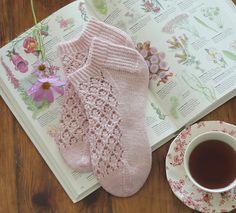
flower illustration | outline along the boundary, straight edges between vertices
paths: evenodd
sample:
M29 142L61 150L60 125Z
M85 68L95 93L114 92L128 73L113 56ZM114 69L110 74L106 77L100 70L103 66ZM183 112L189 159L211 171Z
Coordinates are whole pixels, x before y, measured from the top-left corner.
M219 65L219 66L223 68L227 67L227 64L223 57L221 53L219 52L214 48L209 48L211 49L205 49L205 51L206 51L208 55L208 59L214 63Z
M37 56L38 56L39 52L38 54L37 47L37 41L32 37L30 36L26 38L23 43L24 51L27 53L32 53Z
M60 28L63 29L64 29L65 32L67 30L74 26L74 19L72 18L65 19L61 16L57 16L56 21L60 24Z
M0 57L0 62L2 65L5 71L9 81L11 82L15 89L19 88L20 87L20 83L18 79L15 77L13 73L10 69L5 63L6 62L4 62L2 57Z
M49 68L50 66L48 62L46 61L47 62L42 62L39 60L34 64L32 73L37 75L40 76L44 76L48 75L47 73L49 72Z
M17 70L23 73L24 73L28 71L28 62L22 58L19 54L20 53L15 52L15 49L14 49L11 51L8 50L8 54L7 55L10 59L10 60L15 66L15 70Z
M54 97L53 92L55 92L62 95L64 94L64 91L62 87L64 84L62 81L61 82L57 76L53 76L55 77L45 78L39 78L37 82L30 87L27 92L28 94L28 95L32 96L35 101L38 102L42 100L44 100L48 102L48 103L52 103L54 101Z
M48 61L43 62L39 60L37 60L35 64L33 66L32 74L37 75L39 77L48 77L56 75L56 74L59 69L59 67L58 66L50 65Z
M208 19L216 24L219 28L223 28L223 25L221 20L220 11L219 7L210 7L202 9L202 11L201 11L204 17L208 18Z
M6 64L2 57L0 57L0 63L6 73L7 78L19 95L26 106L28 110L32 111L32 118L35 119L39 114L49 107L49 105L54 99L54 92L62 95L64 94L63 87L64 84L59 78L56 74L59 69L59 67L49 64L47 60L46 52L43 40L48 34L49 25L42 23L38 23L35 13L33 4L33 0L31 0L31 7L35 25L30 32L30 36L28 33L24 38L24 35L12 41L13 48L8 51L7 55L14 66L16 70L22 73L26 73L29 69L29 65L28 61L23 58L20 54L14 50L18 43L23 41L22 47L23 47L25 53L30 54L30 53L34 54L38 58L32 69L30 74L21 79L17 79L10 67Z
M178 16L169 21L163 28L162 31L169 34L173 34L175 31L176 30L184 30L192 34L197 37L200 37L197 30L196 30L194 26L190 25L189 18L190 17L186 14L182 14Z
M78 8L79 12L80 10L81 16L85 22L86 20L87 22L88 18L85 7L85 3L84 2L80 2Z
M159 1L157 0L143 0L142 8L145 12L149 12L158 13L162 7L163 10L163 7Z
M216 100L216 97L214 88L209 87L199 80L199 78L193 74L189 74L185 72L183 72L182 77L183 81L192 89L196 91L205 96L205 97L208 101L213 102Z
M105 15L107 14L108 10L107 4L106 0L92 0L92 3L93 5L100 14Z
M150 42L149 41L145 41L147 42L137 44L136 49L138 50L145 60L149 68L149 75L150 80L154 80L157 81L157 86L161 83L165 83L168 81L169 77L173 76L173 73L169 71L168 65L165 61L165 53L157 51L157 49L153 47L150 46Z
M175 54L176 59L177 58L177 63L182 64L188 66L195 65L195 68L201 70L203 73L204 69L200 67L200 61L192 54L190 52L188 48L189 39L188 38L185 33L183 35L178 37L174 36L171 39L167 40L167 43L169 43L169 49L176 52L178 51L179 52Z

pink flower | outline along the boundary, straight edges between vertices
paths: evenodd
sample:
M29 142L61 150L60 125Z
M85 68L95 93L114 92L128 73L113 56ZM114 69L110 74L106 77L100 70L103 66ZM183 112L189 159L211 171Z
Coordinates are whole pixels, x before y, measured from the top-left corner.
M5 63L6 62L4 62L2 57L0 57L0 62L5 70L7 76L9 81L11 81L11 82L13 85L15 89L20 87L20 83L18 79L15 77L13 73L10 69Z
M165 53L164 52L160 52L159 54L159 58L162 59L166 58L165 57Z
M25 39L23 44L24 50L26 53L34 53L32 54L38 55L36 48L37 50L37 42L33 37L29 37Z
M151 64L150 68L150 72L154 74L158 72L159 68L158 64Z
M29 88L28 92L27 90L28 95L32 96L34 100L38 102L42 100L46 100L48 103L52 103L54 100L53 91L54 91L62 95L64 94L64 91L62 87L64 84L62 81L61 82L57 76L52 76L54 77L46 78L39 78L37 82Z
M153 6L153 4L151 2L147 1L142 5L147 9L145 10L151 11Z
M182 149L183 148L179 145L178 145L174 147L174 151L177 152L181 151Z
M153 7L153 12L157 13L161 10L160 9L159 7L155 7L154 9Z
M150 53L153 55L157 53L157 49L153 47L150 48Z
M64 19L60 21L60 28L64 28L67 27L68 23L66 19L65 21Z
M150 62L153 63L158 63L159 61L159 59L157 55L152 55L150 58Z
M167 63L163 61L159 64L159 65L161 69L165 69L167 67Z
M18 53L12 53L10 57L10 59L15 66L15 70L19 70L20 72L24 73L28 71L28 62L21 57Z
M46 60L46 62L42 62L39 60L34 64L32 73L37 74L35 75L41 76L43 75L44 76L48 74L50 65L49 64Z
M148 55L148 51L144 49L143 48L140 52L140 53L145 59Z

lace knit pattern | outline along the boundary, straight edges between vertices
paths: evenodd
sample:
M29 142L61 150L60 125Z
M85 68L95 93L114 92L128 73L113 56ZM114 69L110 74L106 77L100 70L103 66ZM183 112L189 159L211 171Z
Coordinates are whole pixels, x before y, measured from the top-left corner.
M69 54L64 55L61 57L63 69L65 73L67 76L72 73L78 69L83 65L84 65L87 59L88 51L89 50L85 50L82 52L73 52Z
M68 76L68 80L73 84L76 89L83 104L89 123L89 137L91 162L93 172L101 186L113 195L125 197L130 196L139 190L147 178L151 168L151 151L145 126L145 105L148 87L148 67L140 54L134 49L112 43L97 37L93 39L90 46L88 58L85 66Z
M117 170L122 164L123 154L124 150L120 141L121 135L120 125L121 119L119 115L117 110L118 106L118 101L116 100L112 86L102 77L100 78L96 77L91 77L88 82L80 84L78 88L79 92L83 100L87 115L89 118L90 133L89 131L90 139L90 147L91 161L93 165L96 165L94 172L98 180L108 175L113 171Z
M69 82L67 82L65 88L65 97L67 97L63 99L63 103L61 111L60 126L59 138L58 138L57 142L60 148L67 148L67 146L70 146L75 143L79 143L85 140L85 137L88 131L88 120L84 112L80 99L74 89L72 84Z
M91 165L89 155L89 145L87 139L87 135L89 127L88 124L88 120L85 113L83 105L73 85L67 80L65 87L61 110L61 115L60 119L58 135L55 140L58 145L60 151L67 164L72 168L79 171L84 172L91 170ZM75 71L81 67L85 62L87 58L87 52L85 51L82 53L74 53L66 55L62 55L61 58L63 69L66 75L67 76ZM76 154L73 156L67 153L67 149L70 153L70 150L76 151Z
M61 110L60 127L60 135L58 139L59 147L63 146L65 148L73 143L80 142L84 139L88 131L88 120L85 113L84 108L78 95L75 90L74 86L67 80L65 87L65 92L64 96ZM62 55L61 59L64 71L67 76L75 71L81 67L85 62L87 58L87 50L82 53L72 53L69 55Z

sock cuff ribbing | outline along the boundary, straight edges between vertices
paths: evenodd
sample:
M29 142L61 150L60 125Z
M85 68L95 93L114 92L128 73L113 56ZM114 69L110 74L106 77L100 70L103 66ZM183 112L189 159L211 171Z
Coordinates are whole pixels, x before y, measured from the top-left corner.
M133 73L137 72L138 58L142 58L137 51L137 50L120 45L117 45L95 37L92 41L89 52L88 58L86 63L84 67L80 69L69 75L69 80L75 85L80 82L92 76L97 75L97 68L101 68L99 69L105 68L115 70L119 72L125 72Z
M99 67L103 67L121 70L131 72L135 72L135 71L137 64L137 60L139 55L137 51L128 47L121 45L114 44L112 43L99 38L94 38L91 44L91 47L89 52L88 63L99 66Z
M81 33L80 37L74 40L69 41L61 43L58 46L58 50L61 55L67 54L73 52L80 52L84 50L87 50L91 43L93 38L98 36L104 39L104 40L113 41L117 41L117 43L120 43L127 46L134 47L134 45L131 39L128 34L127 34L121 30L113 26L107 24L103 22L99 21L94 18L93 18L88 21L88 22Z

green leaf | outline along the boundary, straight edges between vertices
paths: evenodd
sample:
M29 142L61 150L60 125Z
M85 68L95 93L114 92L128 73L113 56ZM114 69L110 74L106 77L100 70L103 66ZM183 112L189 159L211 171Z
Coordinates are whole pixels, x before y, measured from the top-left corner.
M194 16L195 20L200 24L209 29L217 33L217 31L213 28L208 25L200 19L199 18Z
M234 61L236 61L236 54L233 53L229 51L225 50L222 51L225 56L230 59Z

